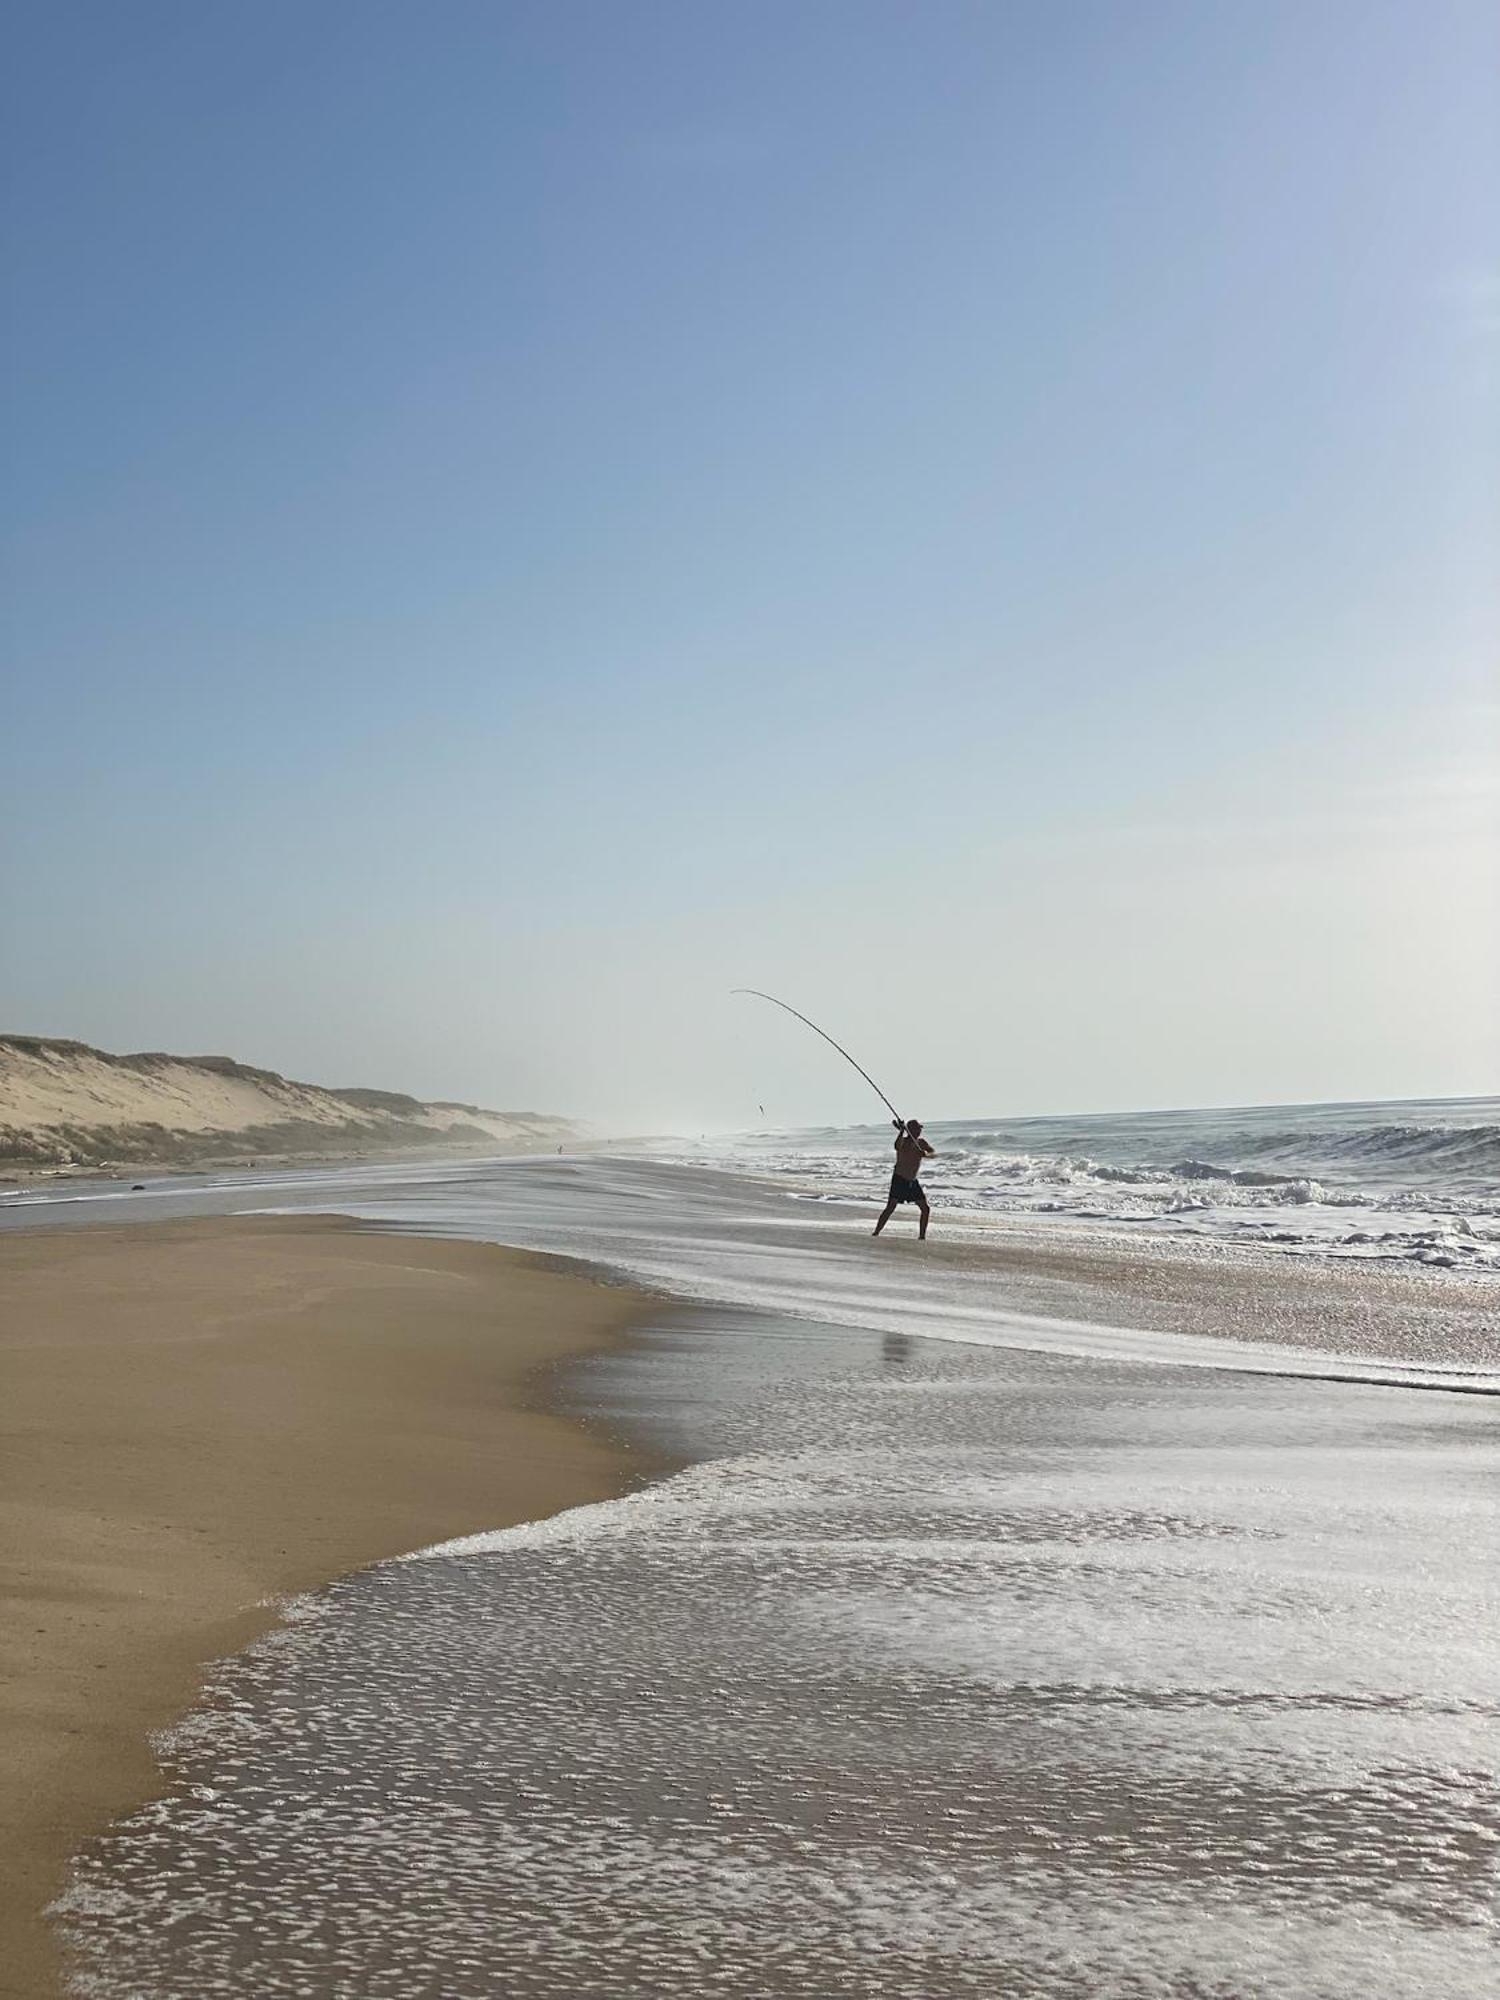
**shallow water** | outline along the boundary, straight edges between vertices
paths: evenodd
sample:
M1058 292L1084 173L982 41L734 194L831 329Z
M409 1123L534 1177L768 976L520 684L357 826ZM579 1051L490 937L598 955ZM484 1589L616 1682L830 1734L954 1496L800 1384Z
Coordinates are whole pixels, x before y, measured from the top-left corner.
M952 1345L744 1312L673 1310L624 1354L572 1371L570 1403L691 1462L679 1476L620 1501L391 1563L337 1585L225 1674L213 1702L175 1737L175 1791L89 1851L67 1906L83 1993L170 2000L216 1995L562 2000L562 1996L1037 1996L1035 2000L1474 1996L1494 1991L1497 1697L1492 1610L1496 1428L1489 1399Z
M854 1218L727 1175L637 1161L551 1158L444 1169L279 1175L152 1190L135 1212L162 1216L295 1205L554 1252L644 1280L675 1297L627 1351L571 1373L563 1399L685 1464L680 1475L611 1504L388 1564L333 1586L223 1676L169 1746L173 1790L83 1855L63 1915L83 1992L102 2000L344 2000L561 2000L783 1995L1064 2000L1458 2000L1494 1991L1499 1685L1493 1630L1500 1402L1500 1363L1494 1283L1478 1273L1296 1268L1246 1249L1193 1243L1100 1253L1042 1225L871 1245ZM57 1221L120 1220L119 1191L93 1202L72 1192Z
M605 1266L674 1297L971 1344L1027 1347L1053 1353L1306 1373L1328 1372L1407 1383L1430 1382L1500 1389L1500 1272L1430 1272L1405 1268L1294 1265L1254 1247L1221 1242L1081 1242L1054 1224L1032 1219L975 1227L941 1213L932 1240L920 1246L903 1219L872 1245L869 1214L814 1207L744 1177L648 1161L594 1157L505 1161L429 1186L319 1193L315 1203L380 1224L513 1244Z
M328 1168L154 1181L143 1191L72 1187L0 1208L0 1228L69 1227L257 1211L334 1211L382 1226L515 1245L604 1267L671 1296L889 1332L1077 1355L1357 1377L1500 1391L1500 1272L1288 1261L1255 1244L1079 1235L1055 1218L976 1219L939 1211L932 1240L919 1246L904 1215L873 1246L868 1237L873 1211L808 1203L746 1176L639 1159L549 1156L428 1167Z

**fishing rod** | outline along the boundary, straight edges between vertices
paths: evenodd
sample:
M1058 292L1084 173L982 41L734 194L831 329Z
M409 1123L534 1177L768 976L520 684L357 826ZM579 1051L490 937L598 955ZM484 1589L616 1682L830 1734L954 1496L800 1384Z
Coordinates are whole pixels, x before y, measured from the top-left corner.
M882 1100L900 1127L906 1123L889 1099L870 1075L841 1044L808 1017L784 1001L758 989L732 989L733 993L759 997L777 1006L802 1022L832 1046L864 1079Z

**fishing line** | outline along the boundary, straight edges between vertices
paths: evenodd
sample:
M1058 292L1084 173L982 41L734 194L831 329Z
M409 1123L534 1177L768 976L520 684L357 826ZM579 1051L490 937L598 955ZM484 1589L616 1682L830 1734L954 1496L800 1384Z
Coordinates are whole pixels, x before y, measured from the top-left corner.
M858 1072L877 1094L899 1124L904 1124L901 1115L875 1081L847 1050L822 1028L788 1003L758 989L731 989L735 993L759 997L777 1006L802 1022L827 1042Z

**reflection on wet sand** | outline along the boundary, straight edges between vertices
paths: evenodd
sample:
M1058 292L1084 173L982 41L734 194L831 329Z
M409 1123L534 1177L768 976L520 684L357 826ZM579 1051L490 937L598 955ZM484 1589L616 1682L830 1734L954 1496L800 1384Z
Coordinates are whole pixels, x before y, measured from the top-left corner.
M881 1346L882 1360L887 1371L897 1373L910 1366L914 1357L915 1344L909 1336L896 1332L887 1332L881 1336Z

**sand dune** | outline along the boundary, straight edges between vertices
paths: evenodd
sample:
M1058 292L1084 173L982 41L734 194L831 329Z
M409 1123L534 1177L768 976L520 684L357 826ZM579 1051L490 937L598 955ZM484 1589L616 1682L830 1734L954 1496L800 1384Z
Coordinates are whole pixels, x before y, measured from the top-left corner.
M425 1102L400 1093L359 1087L329 1088L298 1082L221 1057L190 1057L159 1053L113 1055L77 1042L20 1035L0 1035L0 1165L27 1168L95 1167L120 1164L192 1165L253 1158L264 1160L311 1154L346 1155L424 1148L520 1150L560 1143L574 1132L568 1121L539 1114L500 1112L454 1102Z

